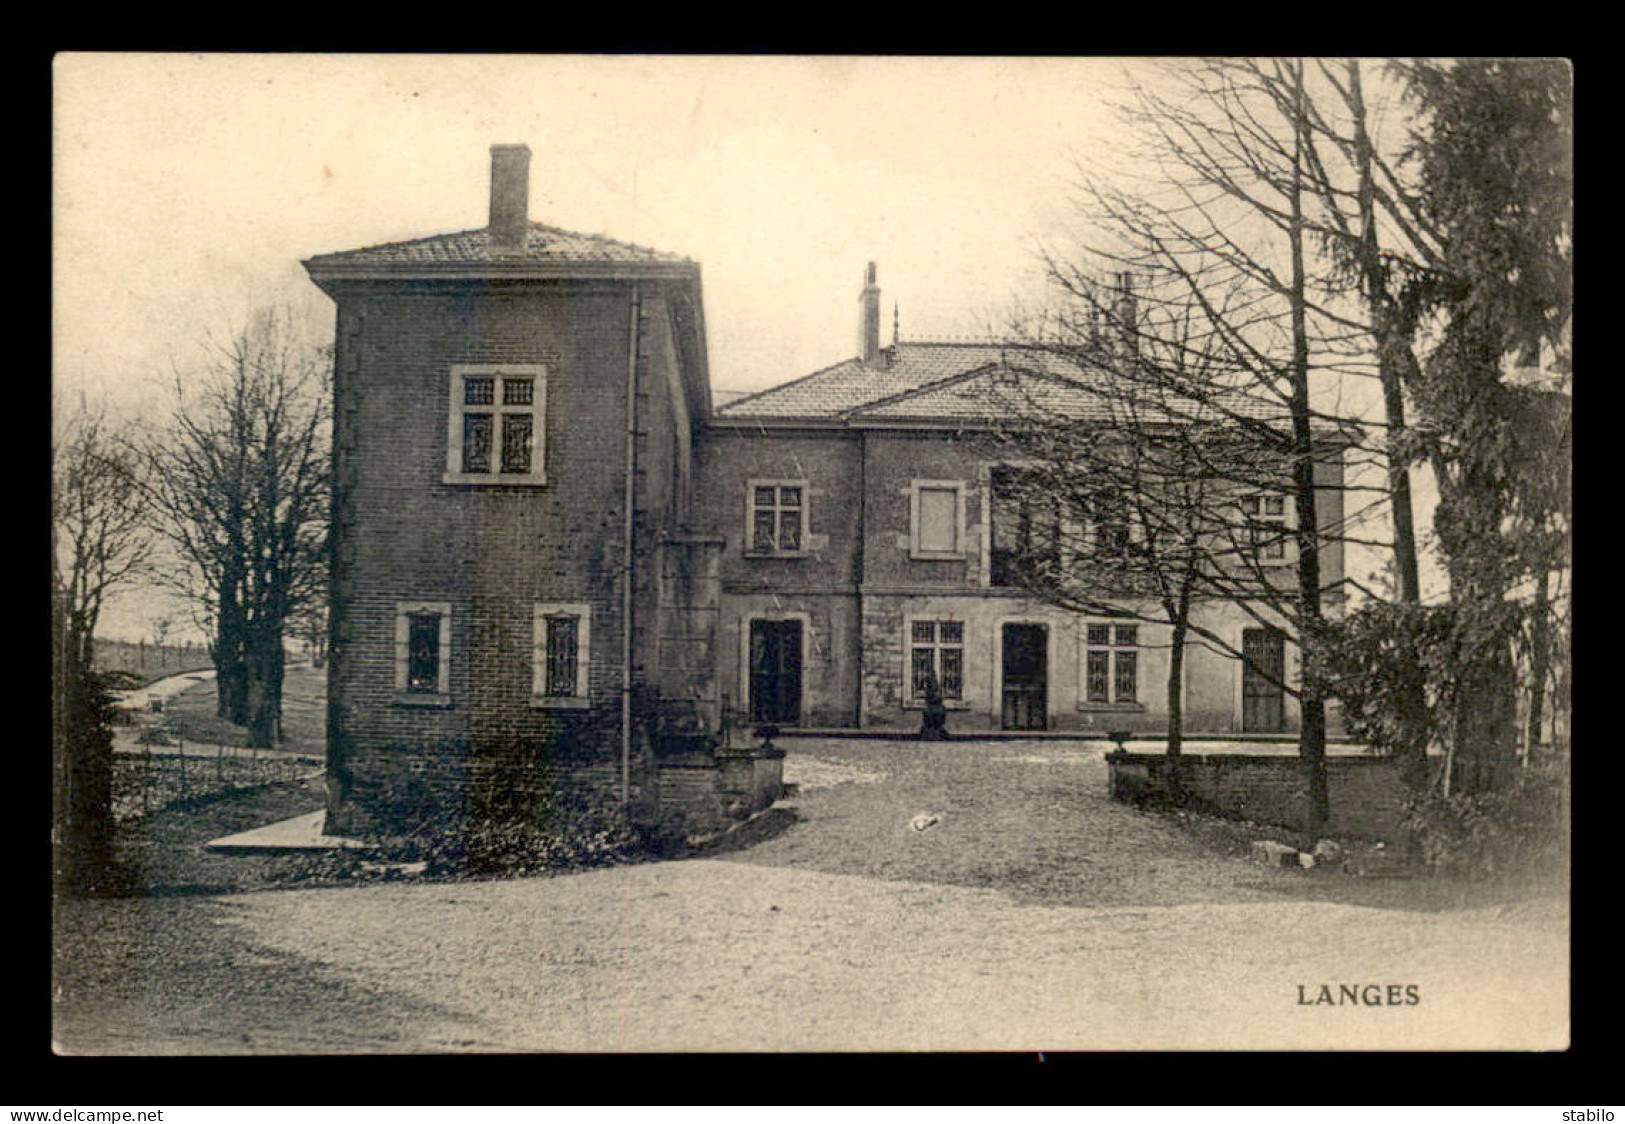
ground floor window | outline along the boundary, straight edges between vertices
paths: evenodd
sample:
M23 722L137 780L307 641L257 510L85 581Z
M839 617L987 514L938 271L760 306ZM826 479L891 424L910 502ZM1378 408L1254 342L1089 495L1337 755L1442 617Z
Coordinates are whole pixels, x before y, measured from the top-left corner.
M1125 703L1138 701L1138 631L1135 625L1107 623L1091 623L1086 625L1085 670L1085 701L1092 703Z
M395 623L395 686L397 691L410 695L446 695L449 691L450 607L449 603L403 602L397 604Z
M585 699L588 695L588 678L590 647L590 607L584 604L543 603L535 606L532 696L544 702L561 702Z
M963 621L912 620L909 626L910 697L912 701L924 701L927 695L927 682L934 675L943 700L961 700L963 696Z

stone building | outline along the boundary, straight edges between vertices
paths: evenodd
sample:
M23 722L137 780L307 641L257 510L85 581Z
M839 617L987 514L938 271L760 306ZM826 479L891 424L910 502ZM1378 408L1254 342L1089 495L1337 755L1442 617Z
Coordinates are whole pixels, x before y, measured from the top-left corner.
M1041 355L993 345L880 341L880 293L871 264L859 297L859 354L839 365L712 409L699 264L666 253L533 223L527 214L529 149L494 146L487 228L310 258L306 270L336 304L333 561L329 707L329 831L384 831L449 801L512 798L573 784L625 802L643 819L714 825L772 799L777 760L746 733L757 727L918 729L926 673L940 683L952 730L1155 730L1166 718L1157 688L1167 654L1154 625L1082 618L1036 604L1002 575L995 464L977 437L991 422L972 406L983 386L1047 376ZM1294 727L1292 702L1238 661L1192 647L1187 670L1186 728L1208 732L1277 732ZM1237 606L1215 607L1209 623L1290 680L1290 650ZM1325 489L1322 518L1339 517L1340 492ZM1074 372L1051 380L1063 395L1079 393ZM1335 546L1322 559L1334 582L1342 563Z
M1009 426L1014 402L1088 422L1099 409L1088 384L1101 376L1047 350L1015 345L878 341L877 293L872 265L862 297L860 356L716 409L697 448L704 528L722 540L720 680L755 718L790 725L918 730L928 674L940 682L953 730L1157 731L1166 727L1169 626L1125 615L1084 616L1036 601L1011 565L1033 514L1000 492L1009 454L990 436ZM1209 601L1194 616L1249 661L1198 643L1186 648L1182 710L1187 731L1230 734L1288 733L1297 729L1296 707L1283 685L1297 677L1296 652L1258 606ZM1295 580L1289 506L1282 495L1252 498L1281 531L1265 572L1285 589ZM1342 521L1341 459L1328 454L1317 467L1317 519L1324 528ZM1332 541L1321 552L1322 583L1336 589L1343 572L1342 546ZM1120 609L1156 620L1162 613L1153 603L1125 595ZM1080 526L1070 538L1098 533Z

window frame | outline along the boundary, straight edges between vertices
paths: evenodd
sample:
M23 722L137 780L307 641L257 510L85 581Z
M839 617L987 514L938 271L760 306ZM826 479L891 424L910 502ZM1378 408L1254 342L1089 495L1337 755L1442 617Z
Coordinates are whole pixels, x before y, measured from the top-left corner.
M1239 505L1246 532L1245 548L1251 561L1258 566L1273 567L1288 565L1293 561L1292 539L1293 521L1287 494L1279 492L1260 491L1247 493L1240 498ZM1271 499L1277 501L1281 508L1279 513L1269 514L1263 509ZM1270 547L1278 548L1280 553L1266 556L1264 550ZM1274 534L1267 537L1260 532L1274 528Z
M394 624L395 644L394 677L394 702L404 705L442 707L450 705L450 668L452 607L450 602L400 601L395 604ZM438 619L438 644L435 688L431 690L410 687L410 643L412 618L434 616Z
M766 558L802 558L808 555L808 540L810 529L810 496L807 479L777 478L751 478L746 481L743 548L745 557ZM792 509L783 506L780 488L797 487L801 492L800 509L799 548L785 549L778 545L781 513ZM755 517L759 508L756 501L756 488L774 488L774 546L771 550L757 547L755 540Z
M542 709L580 709L590 706L591 606L586 603L537 602L533 608L531 706ZM573 618L577 620L574 692L568 695L547 695L550 659L548 621L557 618Z
M1145 704L1140 696L1143 683L1140 635L1143 624L1138 621L1104 617L1085 619L1080 628L1079 691L1079 708L1087 710L1144 710ZM1107 699L1091 698L1091 656L1100 653L1106 654L1106 677ZM1120 657L1125 654L1131 656L1133 673L1132 698L1121 698L1122 664ZM1091 629L1109 628L1106 643L1096 643L1090 638ZM1126 644L1119 638L1121 629L1129 629L1133 640Z
M932 654L932 669L940 685L942 681L941 653L945 650L957 650L960 654L959 691L958 697L942 696L945 709L968 709L966 644L967 621L951 615L922 615L904 616L902 652L903 705L906 709L919 709L925 707L925 698L915 692L913 673L914 654L916 650L930 650ZM960 625L960 639L956 642L941 641L940 627L943 623ZM915 625L927 623L933 625L933 639L928 643L917 642L914 637Z
M447 484L493 486L536 486L547 484L545 469L547 367L541 364L453 364L450 369L448 381L447 452L442 482ZM527 415L531 416L530 470L527 474L501 472L501 418L509 415ZM467 472L463 465L465 417L471 413L488 413L493 417L492 436L493 469L488 472ZM531 402L522 406L504 404L501 392L493 392L493 404L471 408L465 401L466 383L470 378L492 378L500 389L505 378L527 379L533 382Z
M1100 490L1089 497L1084 513L1088 531L1088 545L1092 559L1121 561L1131 557L1139 540L1136 530L1133 501L1124 489L1112 487ZM1116 528L1115 542L1107 544L1108 528ZM1109 505L1114 509L1113 518L1106 518L1102 512Z
M947 480L915 479L910 481L909 494L910 504L909 553L913 560L963 560L967 558L966 495L967 485L965 480ZM949 491L954 493L955 549L946 551L924 549L921 544L921 493L926 491Z
M988 587L1022 589L1029 583L1022 578L1064 573L1069 561L1069 523L1063 502L1053 497L1047 501L1022 493L1019 483L1014 486L1016 494L1001 496L1001 481L1034 472L1031 468L1016 464L1001 464L990 467L984 494L986 507L986 532L989 540ZM1000 539L1006 536L1017 541L1017 545L1008 558L1001 557ZM1038 563L1039 569L1024 572L1021 564L1024 559ZM1006 517L1014 517L1013 528L1001 528Z

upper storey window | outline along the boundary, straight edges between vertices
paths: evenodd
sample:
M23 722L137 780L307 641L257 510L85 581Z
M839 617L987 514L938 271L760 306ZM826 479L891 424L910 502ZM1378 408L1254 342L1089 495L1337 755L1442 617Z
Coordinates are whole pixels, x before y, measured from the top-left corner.
M805 554L808 528L808 494L805 480L754 480L747 481L746 531L747 555L800 557Z
M1255 560L1262 565L1281 565L1292 561L1288 549L1289 522L1285 496L1278 494L1259 493L1242 497L1241 507L1246 526L1248 544Z
M915 480L910 486L910 554L915 559L957 559L965 557L965 484L961 481Z
M991 473L991 584L995 586L1020 586L1058 573L1060 565L1061 531L1060 506L1033 474L999 467Z
M452 368L449 391L448 452L444 482L453 483L535 485L545 483L544 462L545 368L539 365L459 365Z

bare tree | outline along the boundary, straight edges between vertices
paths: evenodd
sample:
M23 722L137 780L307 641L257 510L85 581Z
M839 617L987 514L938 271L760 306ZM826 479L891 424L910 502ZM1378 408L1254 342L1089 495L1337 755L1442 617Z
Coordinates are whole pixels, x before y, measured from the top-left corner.
M324 598L308 601L290 621L294 634L302 643L314 667L320 668L326 665L329 630L327 603Z
M1185 648L1192 636L1226 655L1241 655L1196 612L1202 602L1233 593L1243 507L1260 485L1251 461L1256 450L1219 411L1201 410L1195 394L1169 394L1169 386L1184 385L1218 394L1218 365L1194 338L1197 322L1187 301L1154 330L1143 327L1130 275L1122 274L1115 290L1103 285L1090 289L1080 318L1050 322L1051 341L1034 345L1033 359L1014 352L1012 376L991 386L988 416L1001 419L994 431L994 453L1003 463L992 479L992 578L996 584L1021 586L1038 599L1072 611L1169 626L1167 757L1177 793L1183 736L1182 689Z
M1429 736L1474 758L1504 760L1511 728L1511 651L1521 644L1531 681L1527 716L1538 725L1566 621L1566 474L1547 484L1521 460L1562 461L1567 397L1527 393L1501 383L1507 358L1521 347L1566 359L1570 98L1561 64L1408 64L1385 73L1389 93L1396 73L1418 108L1398 148L1374 137L1366 77L1359 62L1221 59L1181 65L1133 91L1127 112L1155 169L1139 193L1088 183L1085 205L1105 235L1092 246L1092 272L1131 268L1153 294L1171 285L1193 299L1250 397L1277 405L1297 522L1297 604L1288 608L1306 668L1323 670L1336 638L1320 611L1323 589L1314 541L1359 541L1392 553L1395 601L1421 617L1419 547L1411 510L1410 465L1425 459L1441 489L1435 531L1451 580L1448 711L1440 720L1417 658L1384 686L1384 743L1413 792L1426 787ZM1342 527L1314 527L1318 432L1348 417L1376 436L1342 447L1349 469ZM1324 771L1317 748L1326 684L1312 674L1303 682L1304 756L1313 812L1324 809ZM1343 394L1368 378L1380 389L1380 409L1348 408ZM1085 272L1051 261L1073 295L1090 288ZM1464 783L1491 786L1499 766L1475 767Z
M107 598L114 589L141 576L151 559L153 543L147 524L147 513L138 460L130 451L120 428L108 420L105 411L82 404L62 421L52 447L53 586L63 603L67 627L77 646L74 655L87 668L93 665L91 642Z
M325 595L331 435L328 355L302 340L286 311L261 313L224 343L211 345L209 365L192 379L176 378L174 412L145 447L153 478L153 502L162 530L185 563L183 586L211 627L222 716L247 727L249 745L268 746L280 739L285 626L303 607Z
M103 411L81 405L62 420L52 444L52 620L54 820L56 870L64 885L91 889L103 879L110 861L112 746L106 681L94 667L94 636L106 599L116 588L139 577L150 559L153 543L147 529L139 463Z
M1234 487L1280 497L1292 552L1290 566L1260 567L1247 518L1208 520L1208 542L1228 563L1197 568L1203 596L1228 598L1284 633L1299 649L1305 673L1296 684L1310 832L1318 832L1329 814L1325 774L1326 698L1318 668L1327 630L1326 604L1355 584L1347 577L1324 581L1321 552L1336 541L1396 550L1396 538L1361 539L1355 528L1373 512L1391 504L1405 474L1386 473L1377 484L1362 483L1365 468L1392 468L1387 442L1368 447L1349 424L1361 415L1342 406L1342 387L1350 380L1381 377L1368 360L1372 328L1347 264L1369 246L1374 219L1360 226L1361 166L1372 166L1354 133L1345 148L1332 146L1342 171L1330 174L1304 64L1298 60L1213 60L1169 69L1164 81L1135 88L1127 112L1154 170L1138 193L1102 180L1084 183L1084 209L1100 233L1081 260L1051 254L1050 271L1064 298L1096 320L1110 316L1095 278L1102 273L1127 270L1139 280L1146 314L1129 325L1132 361L1113 366L1117 392L1176 422L1165 439L1184 444L1180 458ZM1343 515L1334 526L1320 526L1319 498L1332 489L1341 494ZM1219 423L1229 442L1195 444L1196 422ZM1414 569L1414 541L1398 541L1406 574ZM1333 240L1346 251L1340 256L1317 252Z
M1240 316L1226 295L1213 291L1205 304L1191 299L1178 279L1161 278L1152 289L1135 293L1129 273L1120 275L1115 287L1098 283L1073 267L1055 266L1054 278L1068 298L1046 318L1050 339L1013 353L1008 362L1031 373L992 384L988 417L1000 418L995 449L1009 467L995 472L992 558L996 583L1021 585L1036 598L1071 610L1169 626L1168 752L1176 785L1181 747L1183 657L1188 640L1235 659L1249 657L1206 610L1219 603L1294 642L1317 621L1304 615L1295 565L1294 472L1297 439L1283 410L1259 389L1246 364L1206 318ZM1348 430L1318 423L1311 435L1311 497L1342 488L1341 463L1350 441ZM1306 686L1254 661L1253 672L1302 704ZM1314 550L1332 545L1343 528L1316 529ZM1322 587L1316 573L1317 598L1335 590Z

